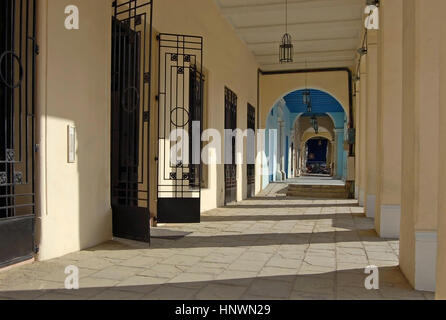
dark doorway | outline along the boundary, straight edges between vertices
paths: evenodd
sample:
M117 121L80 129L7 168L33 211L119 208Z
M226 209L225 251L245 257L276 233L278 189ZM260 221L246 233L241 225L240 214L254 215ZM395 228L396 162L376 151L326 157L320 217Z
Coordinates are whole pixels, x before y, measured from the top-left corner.
M329 169L327 165L328 140L324 138L317 138L311 139L307 142L307 173L314 174L330 174Z
M158 172L157 176L158 182L158 222L165 223L199 223L201 219L201 198L202 176L201 151L202 147L201 138L203 115L203 89L204 79L202 66L203 56L203 38L198 36L190 36L178 34L159 34L157 38L159 45L159 85L157 98L158 102Z
M236 151L236 137L232 135L231 137L231 141L225 141L225 144L228 143L232 144L231 152L230 156L225 154L225 159L231 159L231 164L224 164L225 170L225 205L237 201L237 178ZM228 88L225 88L225 130L230 130L234 131L237 127L237 95L232 91Z
M255 197L255 164L249 163L248 159L247 170L247 194L248 198ZM256 114L255 109L252 105L248 104L247 111L247 129L255 132L255 118ZM247 148L248 152L253 153L253 158L250 160L255 160L255 135L254 136L254 141L248 138L247 141ZM254 145L249 145L253 143Z
M150 79L151 39L152 25L151 20L152 2L140 3L136 0L120 4L113 3L114 15L112 19L112 76L111 109L111 170L113 225L113 235L118 237L147 242L150 242L149 184L149 172L148 157L149 143Z
M35 121L34 111L35 107L34 95L35 91L35 57L38 51L35 41L35 1L1 0L0 5L0 152L0 267L31 259L36 249L34 244L35 200L34 175L36 146L34 137Z

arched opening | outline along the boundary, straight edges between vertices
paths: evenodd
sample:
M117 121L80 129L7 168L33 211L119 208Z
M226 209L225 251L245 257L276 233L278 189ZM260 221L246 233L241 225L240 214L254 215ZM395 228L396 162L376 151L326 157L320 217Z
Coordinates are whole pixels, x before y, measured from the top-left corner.
M336 98L326 92L314 89L304 89L291 92L277 101L270 111L266 120L266 139L265 150L268 161L269 175L262 180L264 188L269 182L281 181L307 174L312 174L316 172L339 179L346 180L347 152L344 148L345 132L347 128L348 114ZM309 168L307 155L308 140L320 138L326 151L325 159L317 165L312 163ZM306 94L311 98L311 109L305 101Z

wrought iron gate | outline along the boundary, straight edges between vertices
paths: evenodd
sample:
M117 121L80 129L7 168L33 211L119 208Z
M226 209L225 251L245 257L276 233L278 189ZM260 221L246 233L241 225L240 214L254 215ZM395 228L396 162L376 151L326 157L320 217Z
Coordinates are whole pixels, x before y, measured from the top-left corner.
M158 133L158 179L158 221L164 223L195 223L200 222L200 209L202 177L201 151L202 147L201 140L203 109L203 84L204 80L202 68L203 54L203 37L175 34L159 34L157 38L159 42L159 89L157 98L159 106Z
M34 172L35 164L35 146L34 133L35 123L34 118L35 103L34 99L35 87L35 58L37 51L35 28L35 1L3 0L0 3L0 150L0 267L16 263L32 258L35 250L34 240L35 206Z
M225 159L232 158L231 164L225 164L225 204L237 201L237 179L236 150L236 137L233 135L231 139L232 147L231 149L232 155L225 155ZM225 87L225 129L235 130L237 127L237 95L232 91L229 88ZM225 143L229 143L226 140Z
M113 236L148 242L150 241L149 184L149 121L151 82L152 16L152 1L142 0L131 0L124 3L113 2L114 15L112 19L112 55L111 140L111 174L112 192L113 228Z
M255 164L249 163L247 165L247 196L252 198L255 194ZM255 133L255 112L256 112L254 107L248 103L247 112L247 129L253 130ZM255 150L255 146L248 146L247 149L251 152ZM252 143L256 141L250 141L250 139L249 138L247 143Z

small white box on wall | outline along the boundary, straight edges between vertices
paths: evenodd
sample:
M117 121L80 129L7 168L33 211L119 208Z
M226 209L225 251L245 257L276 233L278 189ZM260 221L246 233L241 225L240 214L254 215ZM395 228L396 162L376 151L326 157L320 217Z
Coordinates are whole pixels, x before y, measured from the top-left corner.
M74 126L68 125L68 131L67 129L68 135L68 145L67 143L68 149L68 163L75 163L76 161L76 129Z

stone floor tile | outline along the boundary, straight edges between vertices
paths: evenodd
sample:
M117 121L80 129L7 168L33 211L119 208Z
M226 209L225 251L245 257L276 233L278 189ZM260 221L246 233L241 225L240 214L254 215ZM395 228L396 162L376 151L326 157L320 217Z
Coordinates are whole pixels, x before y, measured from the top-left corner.
M243 286L236 286L219 283L211 283L202 289L197 293L196 298L200 300L239 300L243 294L248 289Z
M97 278L101 278L115 280L123 280L128 278L136 274L142 270L140 268L136 268L120 266L112 266L104 269L95 273L91 274L91 277Z
M280 281L265 279L259 278L261 279L255 279L249 288L247 292L248 295L266 296L267 297L284 299L288 299L290 295L293 286L292 281L288 282Z
M118 265L123 266L131 267L148 268L153 266L163 261L163 258L159 258L147 256L138 256L131 258L118 263Z
M335 298L335 293L323 293L319 292L317 293L313 292L293 291L292 291L290 295L290 300L334 300Z
M381 300L384 298L380 291L381 290L368 290L364 287L342 286L336 286L336 299L341 300Z
M266 266L258 273L257 277L274 277L276 280L289 281L289 276L295 276L297 272L296 268L291 268L271 267Z
M164 264L179 266L191 266L195 264L201 260L202 259L201 257L185 255L176 255L168 258L162 261L163 265Z
M181 287L169 285L163 285L158 287L153 291L143 296L141 300L189 300L194 299L196 294L198 293L199 289Z
M123 291L128 291L140 293L148 293L152 291L159 285L167 283L170 279L157 277L158 278L135 275L122 281L115 285L116 288Z
M328 294L334 294L335 290L335 279L317 277L307 276L298 276L294 283L293 290L302 292Z
M115 288L110 288L112 289L107 289L96 295L90 298L92 300L136 300L141 299L144 295L145 294L139 293L119 290Z
M167 282L170 284L177 285L183 286L181 287L199 288L203 287L205 284L205 282L213 281L215 278L215 276L210 274L198 273L194 273L190 272L190 273L185 272L180 274Z

